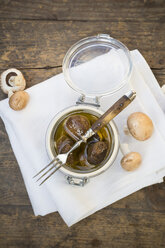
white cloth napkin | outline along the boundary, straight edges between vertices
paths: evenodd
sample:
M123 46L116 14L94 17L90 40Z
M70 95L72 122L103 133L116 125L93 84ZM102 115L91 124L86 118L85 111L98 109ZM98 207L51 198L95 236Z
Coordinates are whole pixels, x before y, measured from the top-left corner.
M62 74L53 77L26 90L30 95L30 100L27 107L23 110L19 112L14 111L8 107L8 100L4 100L0 102L0 115L3 120L7 132L15 155L21 170L26 187L35 215L45 215L54 211L58 211L68 226L70 226L100 209L146 186L157 183L162 182L165 175L165 159L164 155L165 141L165 118L164 113L165 109L164 96L155 78L148 65L140 53L136 50L131 52L134 68L130 82L124 88L114 95L102 98L101 103L103 110L105 110L132 87L137 91L137 97L131 105L130 105L114 119L119 130L121 143L128 143L131 150L137 151L141 153L143 160L141 167L133 172L126 172L121 168L120 163L122 155L119 150L117 158L112 167L102 174L96 177L91 179L87 185L81 188L68 185L63 174L59 171L55 174L43 185L40 188L31 177L49 162L45 147L45 136L48 125L56 113L69 106L74 105L79 95L73 91L66 83ZM149 140L142 142L138 142L130 136L125 135L123 129L129 114L136 111L142 111L148 114L154 122L154 131L153 135ZM97 57L97 63L106 63L107 54ZM89 69L96 64L94 59L88 62ZM107 76L103 74L102 77Z

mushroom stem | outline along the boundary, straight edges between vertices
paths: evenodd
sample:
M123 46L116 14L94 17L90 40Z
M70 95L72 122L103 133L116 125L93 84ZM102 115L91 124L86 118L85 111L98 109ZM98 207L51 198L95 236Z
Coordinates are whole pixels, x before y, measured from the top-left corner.
M9 85L13 87L14 85L15 87L15 78L18 76L11 76L8 81Z
M127 143L121 143L120 145L120 149L123 155L125 155L129 153L130 152L131 152Z
M130 151L127 143L122 143L124 144L120 144L120 147L121 151L123 154L124 155L120 162L123 169L125 169L127 171L132 171L136 169L140 166L142 160L141 155L137 152L132 152Z
M123 128L125 135L131 135L129 130L127 126L128 125L124 125L124 130Z

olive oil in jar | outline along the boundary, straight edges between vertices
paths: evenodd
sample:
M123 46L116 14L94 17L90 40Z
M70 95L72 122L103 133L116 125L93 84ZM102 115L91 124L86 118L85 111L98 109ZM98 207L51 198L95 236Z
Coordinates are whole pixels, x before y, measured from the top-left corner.
M95 170L96 168L101 166L104 165L110 152L111 147L112 143L112 140L110 132L106 126L105 126L87 141L87 143L83 143L74 151L70 154L69 155L67 161L66 166L68 166L75 170L82 171L82 172L87 171ZM55 149L57 154L61 153L65 153L70 150L76 141L72 136L66 129L66 120L71 117L73 119L77 117L78 120L85 119L89 124L89 129L92 125L92 124L99 118L94 115L90 113L80 112L77 111L76 113L71 113L62 120L59 124L56 130L54 138L55 143ZM81 130L77 130L81 133L82 135ZM82 123L80 123L80 128L82 125Z

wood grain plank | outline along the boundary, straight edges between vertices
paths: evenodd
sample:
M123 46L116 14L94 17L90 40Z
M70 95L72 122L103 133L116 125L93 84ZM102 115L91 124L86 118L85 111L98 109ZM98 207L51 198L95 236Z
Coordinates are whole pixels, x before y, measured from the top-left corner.
M57 67L59 68L43 69L27 69L17 68L21 70L26 80L27 85L27 89L28 88L34 85L42 82L49 78L54 76L62 72L62 67ZM160 86L162 86L164 83L165 85L165 69L154 69L152 70ZM0 100L4 99L8 96L5 94L4 94L0 89ZM1 69L0 69L0 74L5 70ZM0 129L1 131L1 127ZM5 135L4 133L3 135ZM5 148L5 145L4 146Z
M48 1L44 0L36 1L30 0L26 1L20 0L0 0L0 17L4 19L6 18L21 19L26 19L65 20L100 21L135 21L144 22L148 21L157 22L155 21L161 22L165 20L165 15L164 10L165 2L162 0L138 0L140 1L133 0L129 1L117 0L103 0L94 0L96 1L88 0L78 0L74 1L70 0L50 0Z
M95 247L112 247L125 248L123 247L147 248L164 247L165 238L164 233L164 224L165 218L164 214L160 212L156 212L152 215L149 213L141 211L136 211L128 209L118 210L109 207L98 212L68 229L57 213L47 215L46 217L33 217L30 207L26 206L19 207L8 206L6 207L0 207L1 217L0 221L1 229L0 235L1 247L24 248L29 247L36 248L40 247L45 248L51 247L64 248L68 248L72 247L76 248Z
M27 87L34 85L56 74L61 72L62 60L68 48L75 42L81 38L99 33L109 33L127 45L130 50L138 48L150 65L160 85L165 84L165 45L164 41L165 19L165 0L142 0L136 1L110 0L75 0L34 0L0 0L0 73L10 67L16 67L23 72L27 81ZM12 150L3 124L0 119L0 247L21 248L56 248L66 247L81 248L91 247L110 248L130 247L141 248L164 248L165 238L165 183L154 185L139 191L105 208L70 228L66 226L57 212L43 217L34 217L21 174ZM6 97L1 91L0 100Z
M0 31L1 35L0 46L0 68L3 69L11 67L26 68L43 68L56 67L61 65L65 54L69 47L77 41L82 38L100 33L108 33L117 39L121 40L125 44L127 45L130 50L137 48L144 56L152 68L165 68L165 51L164 34L165 24L153 23L144 23L141 25L138 23L111 22L110 25L105 22L84 23L80 22L73 22L33 21L21 21L16 20L12 21L0 21Z
M152 70L160 86L164 85L165 83L165 70L164 69L160 70L159 69L157 70L158 69L154 69Z

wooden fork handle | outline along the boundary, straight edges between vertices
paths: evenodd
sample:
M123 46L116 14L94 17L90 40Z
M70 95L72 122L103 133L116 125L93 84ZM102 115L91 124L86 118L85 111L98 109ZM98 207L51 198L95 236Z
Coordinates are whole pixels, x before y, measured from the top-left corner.
M136 96L136 93L133 91L131 91L129 92L123 96L108 109L97 121L93 124L91 128L95 133L99 130L104 126L107 124L117 115L123 110L133 101Z

